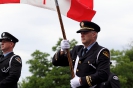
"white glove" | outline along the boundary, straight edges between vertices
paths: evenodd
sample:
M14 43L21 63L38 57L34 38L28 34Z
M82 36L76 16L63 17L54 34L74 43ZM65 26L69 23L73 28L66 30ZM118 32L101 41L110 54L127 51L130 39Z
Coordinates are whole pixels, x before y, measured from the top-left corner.
M79 77L75 75L75 77L74 78L70 80L70 84L72 88L76 88L80 86L81 86L80 81L79 82L80 78Z
M67 40L62 40L61 43L61 49L64 50L71 48L70 47L69 41Z

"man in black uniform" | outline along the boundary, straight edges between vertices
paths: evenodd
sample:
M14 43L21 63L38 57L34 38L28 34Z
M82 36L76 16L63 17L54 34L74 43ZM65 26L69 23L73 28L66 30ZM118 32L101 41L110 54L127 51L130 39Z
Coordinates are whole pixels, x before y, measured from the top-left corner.
M83 44L84 45L80 45L73 47L73 48L70 52L71 57L73 64L75 77L74 78L70 80L70 84L72 88L99 88L99 86L98 85L107 80L109 76L110 70L110 64L109 66L110 60L110 54L108 49L101 46L96 42L98 34L99 31L100 33L100 28L96 23L88 21L84 21L80 22L80 24L81 29L76 32L81 34L81 40ZM54 56L52 60L53 65L58 66L67 66L69 65L67 56L65 50L70 48L69 41L67 40L62 40L61 43L61 50L58 51Z
M17 83L21 74L22 62L20 56L14 54L13 49L15 46L16 42L20 41L15 37L9 33L7 32L3 32L1 35L1 40L0 38L1 45L1 49L3 53L3 54L0 58L0 88L18 88L17 85Z

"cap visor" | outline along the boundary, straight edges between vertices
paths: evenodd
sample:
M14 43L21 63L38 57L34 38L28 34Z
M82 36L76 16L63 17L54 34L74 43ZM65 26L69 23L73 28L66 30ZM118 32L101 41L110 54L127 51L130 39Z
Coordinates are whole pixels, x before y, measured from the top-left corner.
M86 32L92 31L93 30L85 29L81 29L77 31L77 33Z
M10 41L11 40L6 38L2 38L1 37L0 42L2 42L2 40L6 40Z

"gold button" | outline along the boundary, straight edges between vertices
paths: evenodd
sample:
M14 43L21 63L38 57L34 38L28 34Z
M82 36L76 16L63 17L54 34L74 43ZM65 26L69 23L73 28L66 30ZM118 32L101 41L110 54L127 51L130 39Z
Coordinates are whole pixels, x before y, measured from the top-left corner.
M79 65L81 62L82 61L79 61Z
M75 61L74 59L73 62Z
M80 70L77 69L76 71L78 72Z
M88 65L90 63L88 60Z

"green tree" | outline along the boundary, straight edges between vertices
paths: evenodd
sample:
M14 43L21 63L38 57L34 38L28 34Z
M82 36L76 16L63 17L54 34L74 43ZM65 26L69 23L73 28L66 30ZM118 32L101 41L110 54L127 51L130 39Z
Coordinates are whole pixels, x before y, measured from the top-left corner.
M52 70L51 70L44 80L44 81L46 84L45 83L44 88L53 88L54 85L54 88L70 88L70 84L71 74L70 76L71 72L70 74L70 69L67 65L67 67L63 67L57 66L58 67L53 66ZM56 44L56 45L52 47L53 52L54 51L58 51L60 49L60 45L62 38L59 38L59 39ZM71 45L70 49L71 51L72 47L74 47L77 43L78 42L74 39L70 41L70 47Z
M19 83L19 88L69 88L70 80L71 76L70 78L70 71L69 67L63 67L57 66L59 67L54 67L51 62L51 59L47 57L51 56L47 53L39 52L41 51L37 50L35 52L31 54L32 58L33 59L28 60L27 63L27 64L31 65L29 66L29 70L32 74L33 75L25 78L27 79L23 79L21 83ZM56 45L52 47L52 49L54 52L60 49L60 43L62 39L63 38L59 38L59 40L58 40ZM74 38L73 40L70 41L70 44L71 48L78 43L77 42Z
M51 56L47 53L45 53L38 51L40 50L36 50L35 52L31 54L32 58L33 59L28 60L27 63L28 64L30 64L29 69L29 70L32 74L32 76L26 77L27 78L23 80L22 83L19 84L19 87L22 88L44 88L42 85L45 83L43 81L49 71L51 71L51 69L52 65L50 61L48 61L48 56Z
M50 70L51 65L48 59L48 56L51 56L47 53L45 53L38 51L40 50L37 50L33 53L32 53L31 57L32 55L32 60L31 58L28 62L27 60L27 64L30 64L29 69L30 72L35 76L39 78L41 77L42 78L46 76L47 74L51 69Z
M118 75L119 79L120 79L121 87L122 88L133 88L133 83L132 85L133 79L133 69L132 71L133 67L133 46L129 46L131 47L127 47L129 48L124 50L119 51L121 50L116 50L112 49L111 52L111 56L112 54L111 60L115 60L116 62L114 67L112 64L111 68L111 71Z
M71 77L70 76L70 71L69 67L64 67L56 66L58 67L53 66L51 62L51 58L48 57L51 56L47 53L41 52L38 50L35 51L35 52L31 54L32 57L33 58L27 61L27 64L30 64L29 70L32 74L33 75L25 78L27 79L22 79L24 80L20 83L19 84L19 88L54 88L69 88L70 86L69 87ZM111 65L111 71L118 75L121 84L121 88L133 88L133 83L132 85L133 77L133 52L133 46L131 43L130 45L127 49L121 50L113 50L115 49L110 50L111 52L111 60L115 61L115 65ZM55 45L55 46L52 47L52 51L58 51L60 48L60 43L62 39L63 38L59 38L59 39ZM70 50L73 49L71 48L77 44L77 41L74 39L70 41L70 46L71 46Z

